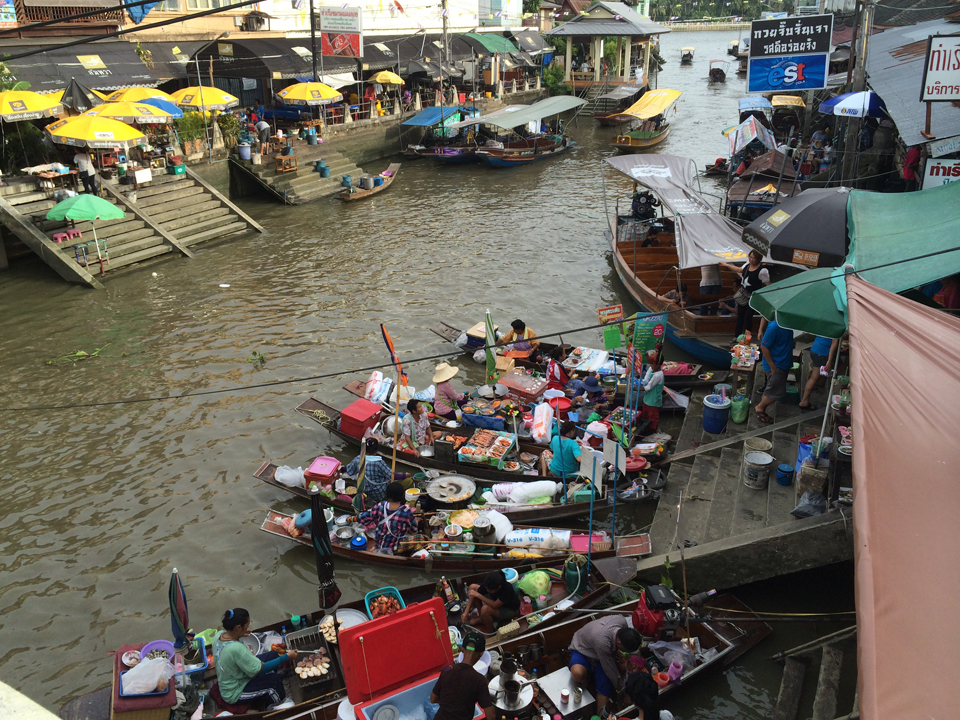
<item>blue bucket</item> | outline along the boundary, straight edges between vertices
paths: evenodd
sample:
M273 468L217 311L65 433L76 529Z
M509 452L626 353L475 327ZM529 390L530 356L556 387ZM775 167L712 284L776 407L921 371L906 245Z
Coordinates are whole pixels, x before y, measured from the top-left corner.
M322 160L317 160L315 164L315 168L318 173L322 173L322 171L325 166L324 161Z
M331 176L331 171L329 167L330 166L325 166L320 170L320 174L321 178L330 178Z
M381 186L383 183L383 178L378 176L374 178L374 185L377 186Z
M242 144L238 146L239 156L241 160L251 160L251 146L246 144Z
M350 549L359 551L366 550L367 546L367 541L366 537L362 536L356 536L351 540Z
M725 401L720 395L709 395L703 399L703 412L702 425L704 430L709 433L718 434L723 432L727 424L730 415L731 401L728 397Z
M785 463L778 465L776 475L776 480L779 485L788 486L792 484L794 469L791 465Z

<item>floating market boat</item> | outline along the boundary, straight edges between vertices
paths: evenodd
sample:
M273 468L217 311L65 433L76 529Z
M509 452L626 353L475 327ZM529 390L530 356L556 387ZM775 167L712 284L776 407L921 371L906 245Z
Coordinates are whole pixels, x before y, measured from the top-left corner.
M476 155L478 147L475 143L470 145L450 146L440 146L433 148L433 150L428 156L432 159L445 164L460 164L476 162L480 159Z
M381 183L369 189L364 189L360 187L351 187L340 192L338 196L341 201L350 202L366 199L389 188L395 180L401 166L401 163L391 163L384 173L376 177L382 179Z
M619 135L612 143L616 149L626 153L640 152L661 143L668 137L671 127L666 115L672 106L676 112L675 105L682 94L680 91L664 88L646 92L635 104L623 111L621 115L630 120L639 120L641 124L638 128Z
M293 631L290 618L255 628L243 642L255 653L269 650L270 643L285 629L289 630L288 647L299 650L302 658L322 647L331 659L331 668L327 675L313 679L291 677L289 683L294 706L280 710L248 710L242 717L257 720L264 718L279 720L290 719L337 720L339 707L346 694L344 665L340 650L339 636L345 629L378 621L371 619L370 603L384 596L396 598L398 593L402 607L429 602L440 603L444 629L461 626L462 602L434 600L439 589L435 582L403 589L385 588L373 591L362 599L339 604L334 611L316 610L300 616L305 630ZM594 607L616 588L630 581L636 573L636 560L612 558L594 560L585 591L572 595L558 578L562 576L562 557L538 560L514 560L513 567L520 576L532 570L545 570L552 580L547 606L529 615L516 617L517 628L510 634L495 634L486 641L489 650L509 641L523 639L547 630L571 618L574 612ZM108 720L113 717L111 698L114 690L111 684L69 701L62 706L58 714L62 720ZM470 585L482 583L486 572L447 579L452 592L459 598L465 598ZM215 666L210 665L200 677L192 676L203 685L202 695L210 697L210 689L217 680ZM331 616L334 620L326 631L333 640L327 640L320 625ZM453 640L462 633L458 630L447 632ZM218 713L225 709L217 707L213 712Z
M729 65L728 62L722 59L715 59L710 61L708 75L709 82L718 83L725 82L727 69Z
M613 109L607 109L596 112L594 116L601 126L619 126L631 121L630 119L621 117L622 111L631 104L630 100L644 89L642 85L626 84L618 86L610 92L600 95L594 101L598 103L602 102L607 107L614 105Z
M729 41L727 48L727 54L735 57L739 54L740 40L735 41Z
M750 249L742 240L740 227L717 212L694 188L696 167L692 160L670 155L636 155L607 158L607 162L632 181L656 195L661 200L666 224L672 224L674 229L661 235L659 246L641 247L651 220L639 220L631 214L620 214L618 209L609 220L609 229L606 234L611 246L615 268L627 290L644 312L667 312L665 330L668 339L685 352L714 367L729 368L731 359L729 347L735 328L735 315L703 315L660 299L669 290L686 283L690 297L689 307L695 307L706 301L699 296L700 266L715 265L720 261L744 263ZM722 269L722 297L729 298L734 294L735 274ZM760 321L755 318L754 333Z
M573 146L572 140L560 135L538 135L527 139L521 143L510 143L509 147L496 147L484 146L476 151L476 156L490 167L499 168L506 168L529 164L534 162L552 157L561 153Z
M681 54L680 60L682 65L692 64L694 59L695 48L691 46L686 47L682 47L680 52Z
M806 109L803 98L793 95L774 95L771 99L773 114L771 120L772 127L778 138L785 141L790 138L791 130L793 131L793 137L798 137L803 125L803 119Z

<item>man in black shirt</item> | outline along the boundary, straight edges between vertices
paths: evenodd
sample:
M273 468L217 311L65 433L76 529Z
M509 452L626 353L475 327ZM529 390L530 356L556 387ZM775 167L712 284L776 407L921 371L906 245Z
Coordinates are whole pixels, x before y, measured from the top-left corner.
M497 570L488 574L480 584L471 584L468 589L468 602L462 616L462 622L470 624L489 634L495 630L497 621L508 621L517 615L520 607L520 598L501 570ZM471 613L476 609L478 614L471 618Z
M494 706L490 697L486 680L473 666L481 657L485 650L485 638L477 632L467 632L462 646L463 660L442 670L430 695L430 701L440 706L433 720L472 720L475 716L475 706L478 705L484 712L487 720L495 720Z

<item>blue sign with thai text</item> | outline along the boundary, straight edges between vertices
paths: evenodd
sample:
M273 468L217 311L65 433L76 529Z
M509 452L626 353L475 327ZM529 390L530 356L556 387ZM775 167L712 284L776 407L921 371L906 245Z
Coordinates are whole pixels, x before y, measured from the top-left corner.
M828 54L796 55L795 56L751 58L749 62L748 75L748 93L781 92L821 89L825 88L828 64Z

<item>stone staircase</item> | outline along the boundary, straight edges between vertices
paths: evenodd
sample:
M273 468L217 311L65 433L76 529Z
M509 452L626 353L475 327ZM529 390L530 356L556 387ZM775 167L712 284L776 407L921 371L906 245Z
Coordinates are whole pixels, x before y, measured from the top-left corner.
M841 677L845 664L850 665L851 660L855 661L856 651L856 626L852 626L779 654L771 658L784 663L784 670L780 689L772 720L797 720L806 694L804 679L808 670L816 670L819 665L815 695L813 699L812 715L802 714L812 720L852 720L860 716L858 698L854 696L853 707L850 712L838 712Z
M241 167L262 185L289 204L299 204L322 197L337 194L341 189L342 175L351 175L355 184L364 171L339 153L323 145L310 146L302 142L295 142L294 147L299 169L279 174L276 172L274 154L263 156L263 165L253 165L251 161L241 160L232 155L230 161ZM330 178L322 178L315 168L315 162L322 158L331 169Z
M96 221L96 239L106 242L106 255L110 259L103 264L104 275L109 277L121 269L171 253L192 256L189 248L200 243L226 238L250 231L263 232L262 228L216 191L188 171L187 175L157 175L151 183L134 192L130 186L104 185L103 198L125 210L123 219ZM45 215L56 203L51 192L37 189L31 181L1 188L0 197L4 225L28 247L66 279L100 287L95 277L101 272L95 246L86 247L87 264L78 263L76 247L94 241L93 224L88 221L64 222L45 219ZM55 242L53 237L70 229L80 230L82 236Z

